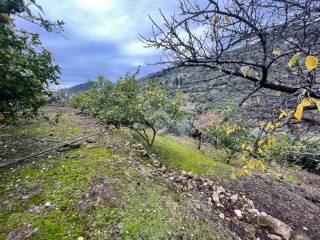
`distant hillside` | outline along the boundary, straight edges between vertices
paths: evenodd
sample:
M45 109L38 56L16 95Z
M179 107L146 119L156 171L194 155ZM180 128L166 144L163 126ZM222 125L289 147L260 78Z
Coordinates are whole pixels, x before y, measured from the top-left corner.
M93 81L89 81L87 82L82 84L76 85L70 88L65 89L66 92L71 93L75 93L88 91L92 86L93 85Z
M216 110L224 110L229 106L235 106L254 89L254 84L246 79L233 76L229 76L221 73L220 71L202 67L174 67L151 74L141 79L142 82L157 81L171 91L182 91L188 96L190 101L197 110L205 110L212 107ZM294 79L288 77L288 68L279 66L287 66L286 59L278 60L278 65L269 69L268 80L274 84L284 85L292 88L297 87L300 81L299 76ZM230 58L242 56L250 61L250 57L254 59L259 52L262 44L254 38L248 45L240 43L231 48L228 54ZM268 106L274 106L279 104L279 100L274 91L266 89L261 89L253 97L259 96L258 100L252 98L247 100L245 105L253 106L253 100L255 105L254 111L258 113L258 111L265 112L264 105L259 103L268 101ZM279 49L284 52L287 48L287 43L281 39L275 38L272 34L265 40L270 42L271 49ZM292 26L286 30L287 38L295 37L301 30L299 24L292 24ZM293 102L287 103L294 105L290 107L295 107Z
M245 96L253 86L251 82L232 76L228 76L223 74L218 71L213 71L213 70L201 67L180 67L178 68L172 68L160 71L149 75L141 79L142 82L156 81L165 86L170 91L181 91L188 96L190 103L198 110L205 110L209 108L214 108L223 110L227 107L234 104Z

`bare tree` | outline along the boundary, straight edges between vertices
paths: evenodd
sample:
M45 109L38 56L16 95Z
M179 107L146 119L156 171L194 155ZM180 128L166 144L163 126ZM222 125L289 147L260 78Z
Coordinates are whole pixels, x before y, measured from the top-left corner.
M214 70L230 76L241 78L252 82L254 86L251 92L241 103L264 96L266 101L257 105L263 106L263 116L273 118L283 109L287 112L291 111L291 116L299 103L305 98L317 100L310 106L306 106L305 110L316 110L316 102L320 97L320 83L317 77L317 68L307 69L305 60L307 56L314 56L316 60L320 49L320 16L319 12L320 6L320 0L228 0L224 1L212 0L201 1L193 0L179 0L180 13L168 17L160 11L162 16L162 23L157 22L150 17L153 24L153 37L141 37L147 47L154 47L163 49L166 55L159 63L175 66L200 66ZM254 106L254 111L260 106ZM313 115L308 117L314 119Z

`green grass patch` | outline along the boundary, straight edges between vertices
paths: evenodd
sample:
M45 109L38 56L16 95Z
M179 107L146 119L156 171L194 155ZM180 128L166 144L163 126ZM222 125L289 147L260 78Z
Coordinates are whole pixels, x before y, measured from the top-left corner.
M24 223L29 223L39 230L30 239L38 240L43 239L57 240L64 239L76 239L81 236L87 239L109 239L116 231L124 239L138 239L142 237L146 239L178 238L184 234L190 238L203 239L228 239L228 235L219 223L205 223L189 217L190 205L190 198L181 198L175 188L164 187L161 178L155 178L151 181L146 179L129 164L127 155L114 153L102 147L94 148L80 147L82 148L48 158L40 159L33 163L22 165L13 170L1 173L0 189L2 189L0 196L0 239L5 239L11 231ZM79 201L88 191L90 184L102 178L114 179L119 182L119 188L120 204L110 204L105 202L97 207L81 210L79 206ZM29 211L36 206L41 206L50 201L52 206L39 213ZM66 155L78 155L82 156L72 159L66 159Z
M194 203L193 199L180 193L174 185L168 185L161 175L147 178L136 168L129 156L130 149L130 143L135 142L129 130L114 130L112 135L99 140L96 146L92 148L85 146L75 150L53 154L49 157L43 158L0 172L0 239L6 239L9 233L23 224L32 224L33 228L39 230L29 239L38 240L43 239L58 240L62 239L73 240L82 237L86 239L106 239L115 238L114 234L119 235L121 239L180 239L183 235L190 239L230 239L229 235L218 222L209 222L201 221L191 214ZM220 174L232 171L231 167L214 161L190 145L177 144L173 139L166 138L157 138L156 147L166 154L161 155L164 161L172 162L170 156L174 156L171 167L202 174ZM64 113L57 125L42 121L19 127L14 131L19 135L23 132L28 136L41 137L54 134L53 138L62 140L93 129L84 125L73 113ZM79 201L88 196L88 188L101 179L110 179L116 182L119 201L115 204L104 201L99 206L81 210ZM138 162L151 168L150 162L142 157ZM55 115L54 109L45 109L51 117ZM106 148L106 143L114 149ZM33 210L40 207L40 212ZM42 208L50 202L49 207Z
M98 211L110 216L110 207L106 204L100 209L93 210L90 214L80 211L78 203L82 194L85 194L91 182L102 177L119 178L124 177L124 168L120 172L117 163L111 164L111 159L115 157L111 155L110 151L104 148L100 148L88 149L83 147L77 150L68 152L68 154L86 154L86 156L67 160L63 154L54 159L43 159L31 164L24 165L19 167L15 170L5 173L1 177L0 188L3 189L0 196L0 239L5 239L9 232L23 223L30 223L39 230L32 239L74 239L88 229L94 229L91 223L100 224L98 218L93 221L92 216L99 217ZM42 214L36 214L31 212L32 207L43 205L49 201L54 207L46 209ZM106 219L100 219L104 224Z
M234 170L232 166L216 161L197 149L196 147L189 144L183 144L169 137L162 137L158 136L156 139L154 148L156 152L160 157L161 161L165 163L167 167L177 170L189 171L198 174L202 175L206 174L214 176L220 176L229 178L232 174Z
M84 126L77 122L74 116L69 114L62 114L60 121L56 124L51 123L45 120L40 118L36 123L29 124L19 129L18 133L22 133L30 135L36 137L38 136L43 137L50 137L56 139L61 142L71 139L88 131L88 129Z

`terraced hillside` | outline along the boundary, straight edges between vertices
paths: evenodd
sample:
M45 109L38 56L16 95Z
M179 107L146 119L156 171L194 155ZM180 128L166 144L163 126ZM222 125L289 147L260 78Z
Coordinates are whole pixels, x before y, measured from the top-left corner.
M294 168L282 167L274 163L268 164L266 173L260 173L240 178L237 173L242 164L235 160L227 164L223 153L215 149L199 151L191 139L166 135L157 138L152 152L146 150L135 135L127 129L107 129L90 117L79 115L72 109L48 107L42 110L45 115L54 116L58 113L62 116L59 123L48 122L47 118L40 117L32 123L10 127L1 132L1 150L6 142L6 148L16 150L2 155L2 162L9 162L16 157L27 156L42 149L92 133L102 134L78 142L75 149L62 148L20 164L0 169L0 239L14 240L29 239L76 239L80 240L89 239L188 239L218 240L231 239L283 239L319 239L320 210L319 177ZM11 140L23 138L24 149L17 141Z
M204 110L213 107L220 108L225 106L225 104L234 104L240 100L249 93L253 86L251 82L232 76L227 76L217 71L201 67L180 67L178 68L172 68L151 74L141 79L141 82L156 81L165 86L171 91L181 91L187 95L190 102L194 103L198 107Z

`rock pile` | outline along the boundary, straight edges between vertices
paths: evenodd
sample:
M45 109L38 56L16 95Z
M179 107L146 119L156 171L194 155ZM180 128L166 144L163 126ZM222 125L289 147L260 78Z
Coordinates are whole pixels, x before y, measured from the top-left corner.
M171 171L164 167L153 155L152 158L157 169L154 174L160 174L176 184L182 191L195 191L204 195L207 200L207 204L210 204L214 208L220 211L219 217L226 222L226 225L236 224L244 229L249 239L260 240L264 239L277 240L309 240L309 237L301 235L294 235L293 229L288 225L273 217L255 208L253 201L247 198L244 194L225 189L224 187L217 185L210 179L202 177L190 172L181 172Z

